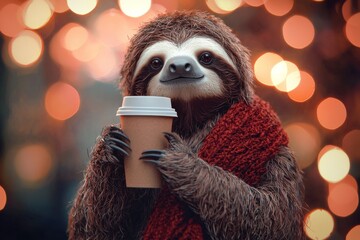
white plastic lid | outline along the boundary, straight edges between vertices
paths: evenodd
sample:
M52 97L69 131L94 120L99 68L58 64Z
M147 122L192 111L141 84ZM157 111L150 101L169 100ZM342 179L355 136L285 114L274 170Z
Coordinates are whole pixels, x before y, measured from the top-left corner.
M125 96L122 102L122 106L118 108L116 116L158 116L173 117L177 117L177 114L175 110L171 105L171 99L167 97L153 96Z

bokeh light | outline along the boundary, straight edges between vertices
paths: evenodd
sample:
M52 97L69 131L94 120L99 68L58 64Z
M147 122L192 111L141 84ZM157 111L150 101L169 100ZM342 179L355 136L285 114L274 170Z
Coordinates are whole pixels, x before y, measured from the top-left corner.
M341 10L344 20L346 21L351 17L352 13L352 0L345 0L345 1L342 6Z
M315 209L306 215L305 220L305 227L304 225L306 235L311 239L316 240L320 240L328 238L332 232L334 228L334 220L330 213L327 211L323 209Z
M360 12L351 16L346 23L345 30L346 36L349 41L355 46L360 48Z
M336 129L343 125L345 121L347 116L347 112L344 104L339 100L335 98L331 97L329 97L320 102L317 108L317 118L319 122L324 128L332 130Z
M287 19L283 25L282 31L285 42L290 46L297 49L302 49L308 46L312 43L313 40L315 35L315 31L314 27L312 23L307 17L299 15L294 15Z
M25 6L23 16L25 25L29 28L33 29L37 29L40 28L46 24L50 19L53 13L51 6L50 6L48 1L44 0L32 0Z
M254 7L258 7L262 5L263 5L266 0L244 0L244 2L250 6Z
M338 182L344 178L349 172L350 168L350 162L349 158L345 152L342 149L338 148L334 148L325 152L320 158L318 164L319 173L326 181L334 183Z
M120 8L124 14L130 17L135 17L133 18L139 17L145 14L150 10L152 1L150 0L118 0L118 3Z
M14 164L15 170L20 179L28 183L37 183L43 180L48 177L54 165L54 161L52 156L48 148L42 144L37 144L33 144L25 145L18 150L15 156L14 160Z
M263 84L268 86L272 86L275 84L273 84L271 75L273 67L278 63L283 61L282 57L275 53L270 52L266 52L256 59L254 66L254 73L258 81Z
M64 37L64 48L66 48L68 50L73 51L80 48L82 46L83 46L89 37L89 34L87 29L78 24L75 23L71 25L71 26L66 33Z
M87 71L94 80L103 81L107 82L110 81L114 81L114 80L117 76L120 70L119 67L119 63L113 52L110 49L103 46L99 51L98 55L93 59L87 63Z
M300 76L301 80L298 86L294 89L288 92L288 94L289 98L296 102L304 102L310 99L313 95L315 91L315 82L312 76L308 73L304 71L300 71Z
M74 23L70 22L61 28L53 37L50 42L49 51L51 58L57 63L64 67L76 70L78 70L80 64L78 60L73 56L72 52L67 50L65 47L65 37L71 28L78 26L81 26L76 23Z
M0 185L0 211L4 209L6 205L7 201L7 196L4 188Z
M24 30L25 26L23 22L20 14L22 9L19 5L12 3L10 3L0 9L0 31L5 35L9 37L14 37L18 35L22 30Z
M271 71L271 79L275 88L276 88L280 91L284 92L288 92L294 90L299 84L301 79L300 74L300 72L297 66L293 63L289 61L281 61L274 66Z
M97 4L97 0L67 0L67 3L70 10L75 13L79 15L85 15L93 11Z
M99 39L105 44L110 47L122 47L124 50L128 43L130 32L129 26L130 24L127 18L117 9L112 8L101 13L97 18L95 24L95 32Z
M213 12L217 13L218 14L225 14L229 13L229 12L222 9L218 7L218 6L215 2L215 0L206 0L206 4L209 9Z
M300 168L303 169L309 166L316 160L318 152L320 148L320 135L316 128L310 124L304 123L291 123L293 124L286 125L284 129L287 133L289 137L289 145L293 152L294 152L295 158Z
M215 4L222 10L226 11L227 12L231 12L238 8L243 4L243 0L230 0L226 1L222 0L215 0Z
M356 181L351 175L347 175L343 180L335 184L331 183L329 185L329 194L327 200L329 208L331 212L338 216L342 217L346 217L352 214L358 208L359 200Z
M264 4L266 10L270 13L276 16L282 16L288 13L292 8L294 4L294 0L267 0Z
M101 48L100 44L94 38L90 37L89 37L85 43L79 48L73 51L72 54L74 58L82 62L88 62L96 58L97 54L98 55Z
M50 88L46 91L45 100L45 108L48 114L52 117L58 120L66 120L70 118L75 115L78 111L80 106L80 97L78 92L75 88L68 84L63 82L58 82L49 87Z
M343 139L342 144L342 148L344 149L351 159L355 159L360 160L360 130L358 129L354 129L346 134Z
M346 240L359 240L360 238L360 225L357 225L352 228L351 229L346 236Z
M69 9L67 2L67 0L50 0L51 3L53 7L53 11L58 13L62 13L68 11Z
M12 40L9 45L9 51L10 55L15 63L21 66L28 66L33 64L37 62L40 58L43 52L43 42L40 36L36 33L32 31L26 30L21 32L18 36L13 39Z

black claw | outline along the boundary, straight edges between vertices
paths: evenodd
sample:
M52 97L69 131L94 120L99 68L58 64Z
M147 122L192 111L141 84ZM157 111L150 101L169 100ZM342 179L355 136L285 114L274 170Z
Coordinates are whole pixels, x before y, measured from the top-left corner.
M163 157L165 153L165 151L161 150L147 150L149 151L144 151L141 156L140 158L141 160L152 161L156 161Z
M129 143L130 143L130 139L119 129L115 129L115 130L109 132L109 136L119 139L121 139Z
M123 149L119 147L118 146L113 144L109 144L110 147L115 151L117 151L125 155L125 156L129 156L129 153Z
M177 141L177 140L174 135L170 133L165 132L163 133L165 138L166 138L169 143L173 143Z
M131 147L126 143L118 139L112 137L108 137L107 140L107 141L111 141L111 142L116 144L116 145L120 147L124 147L129 151L131 151Z

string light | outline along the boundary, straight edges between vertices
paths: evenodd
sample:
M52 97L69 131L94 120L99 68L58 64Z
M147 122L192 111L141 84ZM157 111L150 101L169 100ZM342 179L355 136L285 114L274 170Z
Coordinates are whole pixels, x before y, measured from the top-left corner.
M275 65L283 61L283 58L277 54L271 52L267 52L267 53L262 54L256 61L254 65L254 72L256 77L258 81L267 86L274 86L271 75L272 74L272 70Z
M357 209L359 202L359 198L357 190L357 184L355 179L351 175L347 175L344 179L339 182L334 184L332 183L329 184L329 194L327 200L329 208L331 212L338 216L342 217L346 217L353 213Z
M355 226L350 230L346 236L346 240L356 240L360 239L360 225L357 225Z
M0 9L0 31L5 35L9 37L15 37L23 30L24 30L25 26L22 20L23 19L19 17L19 13L20 13L22 9L19 5L12 3L5 5L4 7Z
M288 13L292 8L294 4L294 0L266 0L264 4L266 10L270 13L276 16L282 16Z
M120 8L124 14L130 17L135 17L133 18L139 17L145 14L150 10L151 6L151 0L118 0L118 3Z
M274 66L271 71L271 78L274 85L278 90L284 92L288 92L294 90L299 84L301 79L300 76L300 72L297 66L293 63L289 61L281 61Z
M322 155L319 160L318 165L318 169L320 173L320 174L326 181L334 183L338 182L344 178L349 172L350 168L350 161L346 153L341 149L336 147L329 150L322 154Z
M0 211L4 209L6 205L7 201L7 196L4 188L0 185Z
M305 123L291 123L293 124L286 125L284 129L287 133L289 137L289 144L291 148L294 152L295 158L300 168L303 169L311 165L315 160L317 155L320 148L320 135L315 127L309 124Z
M353 130L352 130L345 135L342 141L342 147L347 153L351 159L360 159L360 153L359 149L360 139L360 131L359 129L355 129Z
M215 5L216 3L217 7L226 12L228 12L228 13L233 11L240 7L243 3L243 1L241 0L230 0L226 1L222 0L215 0Z
M85 15L89 13L94 10L97 4L97 0L67 0L67 3L70 10L75 13L79 15Z
M48 1L42 0L31 0L25 7L23 12L23 16L24 22L27 27L32 29L36 29L40 28L46 24L50 19L53 13Z
M18 150L15 156L14 160L14 164L16 172L21 179L26 182L32 184L40 182L46 178L50 173L53 168L53 159L48 149L44 145L40 144L30 144L24 146Z
M315 35L315 31L314 27L312 23L309 19L304 16L298 15L294 15L287 19L283 25L282 31L285 42L290 46L297 49L302 49L310 45L313 40Z
M344 104L339 100L335 98L331 97L329 97L320 102L317 108L317 117L319 122L323 127L327 129L334 130L340 127L345 121L347 116L347 112Z
M334 220L330 213L327 211L323 209L315 209L310 212L310 213L306 215L305 220L305 224L304 226L306 235L311 239L316 240L322 240L328 238L331 234L334 228Z
M300 71L300 76L301 80L298 86L294 89L288 92L288 95L290 99L296 102L304 102L311 98L313 95L315 91L315 82L312 76L308 73L304 71Z
M355 46L360 48L360 12L351 16L346 23L345 30L346 36L347 38L350 42L352 44Z
M80 97L78 92L75 88L68 84L63 82L58 82L49 87L50 88L46 91L45 98L45 108L48 114L55 119L60 120L66 120L70 118L75 115L78 111L80 106Z
M15 63L21 66L30 66L37 62L40 58L43 52L43 42L40 36L36 33L32 31L26 30L21 32L18 36L13 39L12 40L9 45L9 51L10 55Z

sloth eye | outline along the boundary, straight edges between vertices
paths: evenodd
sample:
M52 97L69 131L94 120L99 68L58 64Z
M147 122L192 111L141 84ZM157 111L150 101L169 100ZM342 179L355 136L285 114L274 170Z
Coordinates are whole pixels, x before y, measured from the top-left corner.
M160 58L156 57L157 58L153 58L151 61L150 66L153 70L157 70L161 69L163 65L163 61Z
M208 65L212 64L212 63L214 59L213 55L209 52L204 52L200 54L199 59L200 63L205 64L203 65Z

